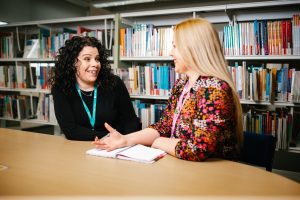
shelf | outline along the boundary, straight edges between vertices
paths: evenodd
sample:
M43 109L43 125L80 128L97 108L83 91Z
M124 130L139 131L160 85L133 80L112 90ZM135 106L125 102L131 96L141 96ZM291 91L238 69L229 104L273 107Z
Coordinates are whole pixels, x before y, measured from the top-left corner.
M282 0L278 1L268 1L256 2L246 3L230 4L218 5L210 6L192 7L176 9L169 9L146 11L134 12L124 13L120 13L120 17L122 18L131 17L136 17L153 16L162 15L181 14L185 13L202 12L215 12L222 11L226 12L226 10L241 9L267 7L276 7L290 5L300 4L300 0L291 0L287 1L285 0Z
M290 1L284 0L280 0L278 1L272 1L254 2L246 3L232 4L228 4L226 5L226 9L243 9L252 8L269 7L282 6L289 5L300 4L300 1L298 0L288 0Z
M135 12L124 13L120 13L120 17L122 18L131 17L135 17L154 16L161 15L180 14L186 13L201 12L205 12L221 11L225 11L226 7L226 5L220 5L216 6L208 6L196 7L188 8L172 9L168 9L158 10Z
M296 104L289 102L277 102L279 101L272 102L260 101L244 100L240 100L241 105L242 104L257 105L268 105L281 106L285 106L292 107L296 106ZM130 95L131 98L138 99L153 99L164 100L168 100L169 98L169 96L150 95L149 95Z
M286 55L288 56L280 55L259 55L255 56L225 56L225 59L230 60L300 60L300 56L292 55ZM153 56L151 57L120 57L120 61L171 61L174 59L170 56L163 56L165 57L157 56ZM56 60L53 58L0 58L0 62L17 62L15 61L24 62L53 62ZM108 57L108 60L113 61L113 57Z
M24 62L53 62L55 61L54 58L0 58L0 62L17 62L15 61Z
M259 55L255 56L225 56L225 59L228 60L300 60L300 56L292 55L286 55L288 56L280 55ZM173 58L170 56L166 56L162 57L158 56L155 56L151 57L120 57L120 60L123 61L173 61Z
M0 62L54 62L55 60L55 58L0 58ZM109 57L108 58L109 61L113 61L113 57L111 56Z
M277 102L279 101L272 102L260 101L244 100L240 100L240 103L243 104L258 105L268 105L281 106L285 106L294 107L295 105L294 103L290 102Z
M170 56L165 57L159 56L154 56L152 57L122 57L121 56L120 61L173 61L173 58Z
M31 119L16 119L12 118L0 117L0 120L16 121L20 122L33 123L47 125L57 125L57 126L59 125L55 122L50 122L45 120Z
M0 117L0 120L16 121L20 122L33 123L47 125L57 125L57 126L59 125L55 122L50 122L45 120L31 119L16 119L12 118Z
M169 98L169 96L165 96L153 95L130 95L131 98L138 99L149 99L164 100L168 100Z
M13 121L22 121L20 119L10 118L4 117L0 117L0 120L4 120Z
M177 8L166 9L147 11L134 12L120 13L122 23L127 24L132 26L135 23L143 23L145 24L150 23L156 26L174 25L187 18L194 18L198 16L206 19L212 23L228 23L233 14L236 16L236 20L240 22L244 21L255 20L269 19L270 20L292 18L293 13L298 12L295 5L300 4L299 0L281 0L277 1L269 1L253 2L232 4L228 4L208 6ZM262 12L256 12L258 8ZM290 6L292 9L285 7ZM256 11L252 12L254 8ZM269 8L272 8L271 12Z
M54 125L58 126L59 125L55 122L50 122L45 120L31 119L24 119L20 121L28 123L34 123L46 125Z
M287 56L281 55L259 55L255 56L225 56L225 59L228 60L300 60L300 56L292 55L285 55Z
M18 92L22 92L37 93L43 93L50 94L50 90L48 89L38 89L22 88L0 88L0 91L5 91Z
M59 19L43 20L37 21L23 22L15 23L4 25L0 25L0 28L8 27L23 26L35 25L48 24L67 23L81 22L92 21L110 19L114 19L116 15L112 14L110 15L102 15L83 17L76 17Z
M300 146L296 146L298 147L289 147L288 150L290 152L296 153L300 153Z

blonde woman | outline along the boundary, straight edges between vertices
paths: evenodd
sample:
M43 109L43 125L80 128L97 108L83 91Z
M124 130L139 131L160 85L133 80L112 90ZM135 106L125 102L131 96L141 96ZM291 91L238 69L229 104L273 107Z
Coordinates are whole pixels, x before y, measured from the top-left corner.
M164 150L169 154L185 160L198 161L203 161L208 158L215 157L229 159L236 159L242 142L242 118L241 107L231 76L227 70L227 65L216 33L211 23L203 19L198 18L196 19L189 19L182 22L175 26L174 30L173 47L170 54L173 58L175 66L175 72L185 74L187 78L177 80L173 88L166 108L160 120L156 123L143 130L126 135L122 135L109 125L104 124L110 133L109 136L101 139L95 138L94 145L99 148L110 150L124 146L128 146L136 144L141 144Z

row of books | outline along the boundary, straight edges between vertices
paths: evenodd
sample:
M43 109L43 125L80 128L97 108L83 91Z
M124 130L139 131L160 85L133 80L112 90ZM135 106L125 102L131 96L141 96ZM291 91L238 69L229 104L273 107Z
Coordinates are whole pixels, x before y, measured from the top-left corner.
M15 119L19 120L26 119L36 119L56 123L56 120L54 110L53 99L52 95L40 94L39 96L15 95L0 94L0 117L8 119Z
M153 95L168 96L172 87L177 79L181 77L182 75L176 73L173 67L169 64L153 63L147 63L145 66L135 65L132 67L128 68L128 77L129 93L133 95Z
M169 52L172 47L173 27L155 27L151 24L136 24L131 28L120 28L120 57L136 57L140 56L144 57L149 56L169 56Z
M223 45L224 50L224 54L229 56L236 55L300 55L299 48L300 47L299 42L299 27L299 14L295 14L297 15L293 15L293 19L291 20L270 21L264 20L260 21L256 20L253 22L238 23L234 21L233 24L229 24L228 26L224 26L224 30L223 33L219 33L221 42Z
M223 32L219 33L220 39L223 46L225 55L300 55L299 44L299 34L300 36L299 28L299 15L293 15L293 20L268 21L266 20L242 23L235 22L224 27ZM155 27L151 24L136 24L131 28L124 28L120 29L120 55L126 57L143 56L141 57L150 56L168 56L171 48L173 31L173 27L166 28L164 27Z
M227 66L231 74L240 98L244 100L263 101L271 102L275 101L286 102L300 102L300 93L299 89L300 85L300 71L297 71L293 68L289 67L289 64L273 63L268 63L257 66L252 65L248 66L244 60L240 66L237 61L234 66Z
M283 108L278 108L274 111L266 110L260 110L256 108L250 108L243 116L243 131L250 132L258 134L265 134L272 135L277 138L276 148L282 150L286 150L289 146L293 132L297 132L297 130L293 130L293 114L289 113L287 109Z
M13 32L0 32L0 58L13 58L14 56L14 50L13 52L14 45L14 41Z
M272 135L277 138L277 142L276 147L279 150L286 150L289 146L289 144L292 140L292 135L296 134L297 130L293 130L293 116L287 110L283 108L279 108L274 111L264 110L259 110L255 108L251 108L250 110L243 114L243 131L248 132L259 134L267 134ZM142 102L141 100L136 100L132 101L135 111L140 120L142 124L142 128L145 128L154 123L158 121L161 117L167 104L163 103L157 103L155 104Z
M11 119L20 119L18 120L32 118L36 112L37 104L37 98L31 98L28 96L8 95L0 94L0 117Z
M105 47L110 52L110 56L112 56L112 50L114 33L113 29L106 30L100 29L95 29L97 30L89 29L81 26L77 26L77 31L65 28L63 28L62 32L56 33L51 34L47 39L47 44L45 49L43 50L47 53L41 54L44 55L43 58L52 58L56 57L59 48L61 48L64 44L66 40L70 39L74 36L85 36L94 37L98 39Z
M49 94L40 93L42 94L39 94L39 98L36 115L36 119L49 122L56 123L57 123L57 121L55 115L53 99L53 96Z
M51 68L55 66L55 63L30 63L30 76L31 86L32 84L33 88L40 89L49 89L49 83L48 81L51 69Z
M12 89L17 88L25 88L44 89L48 89L49 85L48 81L50 70L53 66L54 68L54 63L30 63L30 65L20 65L16 66L12 65L0 66L0 88L8 88Z
M165 103L158 103L154 104L141 102L140 100L134 100L132 102L134 109L142 124L142 128L145 128L154 123L158 121L161 117L166 105Z
M25 88L29 87L28 82L27 84L28 71L28 67L22 65L16 66L10 65L8 66L0 66L0 88Z
M224 38L220 38L223 44L224 54L229 56L236 55L298 55L296 49L297 49L296 44L293 47L293 42L298 36L292 34L292 29L296 26L291 20L271 21L264 20L260 21L256 20L254 22L250 22L240 23L235 22L224 27Z
M259 101L272 102L276 101L283 102L300 102L300 71L296 71L294 68L290 68L289 64L273 63L268 63L257 66L251 65L247 65L245 61L243 61L241 66L237 61L234 66L228 66L228 69L231 74L237 90L240 99L245 100ZM115 69L115 74L119 75L125 83L131 95L150 95L167 96L170 94L170 90L173 86L176 79L182 76L177 74L171 64L151 63L147 63L144 65L134 65L127 69Z
M14 40L18 39L19 48L18 51L23 52L22 57L25 58L55 58L58 52L58 49L63 46L66 40L71 39L74 35L83 36L88 36L97 38L109 51L112 56L112 48L114 40L114 32L113 25L110 27L102 29L91 29L80 26L77 26L77 31L69 28L63 28L49 29L41 27L33 34L28 35L20 34L14 39L14 32L0 32L0 58L9 58L19 57L21 56L18 54L17 56L14 44Z
M298 14L296 15L294 15L293 18L292 35L294 36L293 39L293 55L300 55L300 15Z
M113 31L111 28L109 31L99 30L95 30L89 29L81 26L77 26L77 31L72 29L64 28L58 32L57 31L53 31L42 29L43 28L40 29L39 40L35 39L37 43L36 48L40 50L39 53L33 54L28 54L26 53L27 51L24 52L23 58L52 58L56 57L59 48L61 48L64 44L66 40L70 39L74 36L85 36L94 37L98 39L101 43L105 45L106 49L110 50L112 49L113 35ZM30 45L28 49L29 52L34 50L34 46ZM107 40L109 40L109 44L108 42Z

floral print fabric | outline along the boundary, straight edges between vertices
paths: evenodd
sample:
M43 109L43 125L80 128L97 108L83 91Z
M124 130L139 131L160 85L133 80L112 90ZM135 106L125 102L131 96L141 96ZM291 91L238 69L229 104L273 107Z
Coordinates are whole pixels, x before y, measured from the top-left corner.
M229 159L234 159L237 155L236 146L237 142L235 134L235 110L232 93L231 89L227 82L214 77L208 77L200 76L193 86L190 91L190 97L185 101L175 126L174 137L181 139L177 144L175 148L175 153L178 158L194 161L203 161L210 157L219 157ZM178 79L173 88L166 108L160 120L156 123L149 126L151 128L155 129L159 132L161 137L171 137L171 130L175 108L185 85L188 80L182 79Z

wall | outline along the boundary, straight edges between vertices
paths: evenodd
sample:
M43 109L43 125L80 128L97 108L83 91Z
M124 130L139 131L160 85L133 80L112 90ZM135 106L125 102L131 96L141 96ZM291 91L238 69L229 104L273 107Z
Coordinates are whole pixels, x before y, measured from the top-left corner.
M76 17L86 16L88 13L88 9L81 7L75 5L62 0L0 0L0 21L5 21L10 23L17 22L30 21L43 20L63 18Z

